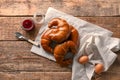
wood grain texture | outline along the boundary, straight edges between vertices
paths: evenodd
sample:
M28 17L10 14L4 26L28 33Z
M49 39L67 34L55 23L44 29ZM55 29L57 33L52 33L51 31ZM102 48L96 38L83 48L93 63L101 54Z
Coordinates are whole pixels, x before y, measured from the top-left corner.
M21 26L21 21L25 19L32 18L30 17L0 17L0 38L0 72L2 72L3 77L0 77L3 80L11 79L12 80L20 79L27 80L27 79L30 80L35 79L42 80L44 75L45 74L46 74L44 78L46 80L56 80L54 79L61 80L65 80L63 79L70 80L71 78L71 69L66 68L62 68L54 62L40 56L34 54L30 52L32 45L24 41L19 41L15 38L14 34L16 31L20 32L26 36L27 37L34 40L40 28L40 25L36 25L36 29L32 32L27 32L21 29L20 24ZM120 38L120 18L118 17L77 17L79 18L95 24L103 27L114 32L113 36L116 37ZM110 68L107 73L103 73L98 80L108 80L106 79L113 80L119 80L120 68L120 52L118 52L118 57L114 63ZM11 73L15 73L13 74L11 75ZM30 75L31 77L28 76ZM9 72L10 74L8 74ZM112 78L111 76L112 74ZM22 72L24 73L21 73ZM18 74L19 73L21 74ZM19 76L21 77L18 77Z
M33 40L34 40L37 35L39 30L41 26L42 25L36 25L36 27L33 31L29 32L27 32L21 29L21 23L24 19L28 19L33 17L0 17L0 24L1 22L0 27L0 40L17 40L17 38L16 38L14 33L16 32L20 32L27 37ZM87 21L100 26L113 32L113 36L116 37L120 38L120 17L77 17L79 18Z
M45 80L44 77L44 75L45 77L44 72L1 72L0 75L0 80Z
M120 76L119 78L120 73L112 72L106 72L104 73L103 73L99 75L95 75L95 77L91 80L120 80Z
M72 70L68 68L63 68L58 65L53 61L51 61L47 59L40 56L34 54L30 52L31 46L30 44L24 41L0 41L0 71L6 71L4 72L9 71L9 72L20 71L35 71L39 72L37 71L45 72L43 71L52 72L59 72L57 71L65 72L69 72ZM118 57L114 63L110 68L108 71L109 72L120 72L120 52L119 52L115 54L118 54Z
M3 80L71 80L71 72L0 72L0 79ZM103 73L103 75L100 75L96 77L96 79L93 78L92 80L120 80L120 76L119 78L120 73L117 74L113 72L114 73L110 73L106 72L107 73Z
M24 17L26 18L22 17L23 18L19 17L1 17L0 20L0 24L1 22L0 27L0 31L1 39L0 40L17 40L17 38L15 36L15 32L19 32L26 36L27 37L31 39L34 39L36 36L38 32L41 25L36 25L35 29L32 31L27 32L27 31L22 30L21 25L23 20L26 19L33 19L30 17Z
M64 71L68 72L66 71L71 71L70 69L66 68L62 68L54 62L40 56L34 54L30 52L30 50L32 46L32 45L24 41L0 41L0 71L6 71L4 72L9 71L9 72L18 71L40 71L44 72L42 71Z
M0 73L0 79L3 80L70 80L71 78L71 72L17 72L19 73L13 72L15 73Z
M120 0L1 0L0 3L0 14L1 16L6 15L10 16L27 15L32 15L37 11L41 12L41 13L45 14L48 8L48 7L52 7L59 10L75 16L119 16L120 14Z
M0 0L0 80L71 80L72 71L68 68L63 68L56 64L56 63L45 58L30 52L32 45L24 41L20 41L16 38L14 33L16 32L20 32L27 37L33 40L34 40L37 35L41 25L36 25L36 27L33 31L29 32L27 32L21 29L21 22L25 19L32 18L33 14L37 11L42 12L40 13L45 14L48 8L48 7L52 7L64 12L70 14L79 18L87 21L100 26L113 32L113 36L119 38L120 38L120 0ZM120 80L120 51L116 52L118 56L114 63L113 64L109 69L108 71L96 76L95 79L93 78L92 80Z

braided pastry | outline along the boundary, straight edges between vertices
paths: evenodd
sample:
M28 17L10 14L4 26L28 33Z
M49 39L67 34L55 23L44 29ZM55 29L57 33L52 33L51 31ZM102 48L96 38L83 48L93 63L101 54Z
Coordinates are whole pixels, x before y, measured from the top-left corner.
M72 63L72 58L66 59L65 60L65 55L69 52L74 53L72 54L76 54L79 46L79 34L77 30L71 25L68 24L64 19L58 18L53 18L48 24L48 30L47 28L46 32L44 32L41 38L41 45L45 51L46 51L53 54L55 58L57 63L61 65L59 66L67 66ZM49 46L53 43L51 42L55 42L55 46L53 47Z
M72 59L71 58L66 60L65 59L65 55L70 51L74 54L76 54L79 46L79 34L77 30L72 26L70 26L71 32L69 37L68 40L61 44L59 44L55 47L54 52L54 56L56 60L57 63L64 67L65 66L67 66L72 63Z

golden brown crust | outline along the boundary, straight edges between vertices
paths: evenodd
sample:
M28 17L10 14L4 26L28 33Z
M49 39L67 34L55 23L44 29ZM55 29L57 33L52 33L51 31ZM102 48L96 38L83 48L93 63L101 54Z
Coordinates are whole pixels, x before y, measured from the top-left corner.
M79 34L77 30L72 26L70 24L69 28L70 27L71 32L68 40L63 43L56 46L54 50L54 56L56 60L56 62L62 66L67 66L72 63L72 59L70 59L64 60L64 58L68 51L70 51L74 54L76 54L78 50L79 44Z
M80 43L79 39L80 40L79 38L79 34L77 30L71 25L70 24L71 32L69 38L69 40L73 41L76 45L78 49Z
M69 51L73 53L74 54L78 53L77 52L77 50L79 46L79 34L77 30L71 25L68 24L64 19L58 18L53 18L48 24L49 29L42 35L41 40L41 44L44 50L50 53L53 53L57 63L61 65L62 66L67 66L72 63L72 59L69 59L65 60L64 58L65 56L68 52ZM53 47L55 48L50 47L50 45L52 41L55 41L57 44L57 46Z
M54 29L54 31L50 34L51 38L51 40L56 41L58 43L60 43L66 40L69 36L71 31L69 27L69 24L63 19L59 18L55 18L53 19L48 23L48 27L52 29ZM55 27L56 25L56 29Z
M41 40L41 45L45 51L50 52L48 53L53 53L53 48L50 47L51 42L49 34L52 32L52 29L47 29L45 33L42 35Z
M56 46L54 50L54 56L56 60L57 63L64 67L65 66L67 66L72 63L72 59L71 58L66 60L64 59L66 58L64 58L68 51L71 51L74 55L76 52L76 46L74 42L72 41L67 41L63 43Z
M50 47L51 42L54 41L57 43L60 43L66 40L69 36L71 31L70 30L69 25L64 19L58 18L53 18L48 24L49 29L47 30L46 31L42 36L41 39L41 44L44 50L50 53L53 53L53 48ZM54 26L57 26L55 29Z

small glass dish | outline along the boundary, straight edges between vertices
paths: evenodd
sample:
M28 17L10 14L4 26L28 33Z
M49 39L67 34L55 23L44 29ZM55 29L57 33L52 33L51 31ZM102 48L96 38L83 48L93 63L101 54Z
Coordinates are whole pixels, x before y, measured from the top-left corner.
M30 31L35 27L34 21L31 19L25 19L24 21L23 19L22 25L23 26L21 26L23 30Z

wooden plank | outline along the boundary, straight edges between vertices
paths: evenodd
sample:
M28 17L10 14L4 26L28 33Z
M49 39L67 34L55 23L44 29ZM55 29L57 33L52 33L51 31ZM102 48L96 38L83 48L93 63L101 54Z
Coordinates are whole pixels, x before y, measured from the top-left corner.
M86 21L90 22L99 26L109 30L113 32L113 37L115 37L120 38L120 24L119 23L120 17L80 17L80 19L82 19Z
M23 71L28 72L32 72L30 71L35 72L42 72L46 71L51 72L58 72L59 71L64 72L68 72L72 71L68 68L63 68L59 66L55 63L51 61L51 63L49 60L39 59L31 59L33 58L29 59L28 58L24 59L14 60L7 59L9 60L2 60L0 64L0 72L18 72L22 71L25 72ZM52 64L49 64L50 63Z
M37 11L41 12L41 13L45 14L48 8L48 7L52 7L57 9L59 10L75 16L115 16L120 15L120 1L118 0L13 0L15 1L11 0L1 0L0 3L0 14L1 16L6 15L10 16L23 15L32 15Z
M5 73L1 72L0 75L0 79L3 80L71 80L71 75L70 74L72 73L68 72L49 72L51 73L47 72L22 72L18 73L20 72L16 73L18 72L10 73Z
M120 73L115 72L115 73L109 73L108 76L110 74L110 80L120 80Z
M71 80L71 72L0 72L0 79L3 80ZM119 78L120 73L110 73L106 72L108 73L104 73L101 75L97 76L97 78L95 79L91 79L94 80L120 80L120 76Z
M33 46L28 43L23 41L0 41L0 71L11 71L9 72L14 71L70 71L70 69L66 68L62 68L54 62L40 56L34 54L30 52L31 46Z
M115 53L117 53L117 58L110 68L107 70L110 71L120 72L119 69L120 71L120 53L119 55L120 51Z
M95 77L91 80L120 80L120 76L119 78L120 73L118 72L105 72L99 75L95 75Z
M1 72L0 75L0 80L44 80L44 72Z
M15 36L15 32L19 32L26 36L27 37L31 39L35 39L36 36L38 32L41 25L36 25L36 26L33 31L29 31L29 32L22 30L21 25L22 21L25 19L33 19L30 17L24 17L26 18L22 17L1 17L0 20L0 24L1 22L0 27L0 33L1 39L0 40L18 40Z
M17 40L17 38L16 38L14 33L16 32L20 32L27 37L34 40L35 38L36 37L41 25L36 25L36 28L31 32L27 32L23 30L22 30L20 26L21 26L21 22L25 19L31 18L33 17L0 17L0 24L1 22L0 27L0 40ZM114 32L113 36L116 37L120 38L120 25L119 20L120 22L120 17L77 17L79 18L87 21L100 26L113 32Z
M30 44L24 41L0 41L0 71L11 71L9 72L17 71L43 71L52 72L50 71L57 72L59 71L64 72L69 72L72 70L68 68L63 68L58 65L54 62L45 58L42 57L34 54L30 52L31 46ZM118 54L118 57L114 63L110 68L108 71L111 72L120 72L120 54L119 54L120 52L116 53Z
M71 74L73 73L69 72L45 72L45 80L71 80Z

